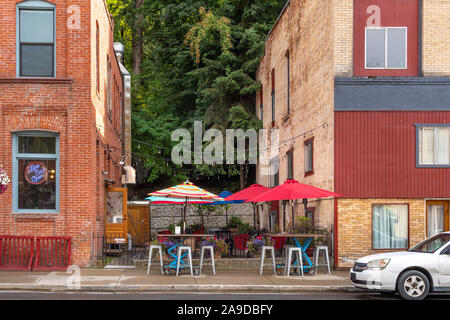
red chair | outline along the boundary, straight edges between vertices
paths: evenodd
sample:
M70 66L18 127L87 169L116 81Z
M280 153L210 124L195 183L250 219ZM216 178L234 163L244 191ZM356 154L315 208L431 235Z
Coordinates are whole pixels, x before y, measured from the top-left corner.
M247 243L249 240L250 236L247 234L233 234L233 240L234 248L238 250L246 250L247 248Z
M204 230L197 230L195 231L191 232L194 234L204 234ZM200 241L201 239L201 237L196 237L196 239L195 237L196 241Z
M275 250L278 250L283 248L285 244L286 240L286 237L273 237L272 240L273 245Z
M168 241L168 238L167 237L163 237L159 236L158 240L159 242L163 242ZM170 230L164 230L160 232L158 233L160 234L171 234Z

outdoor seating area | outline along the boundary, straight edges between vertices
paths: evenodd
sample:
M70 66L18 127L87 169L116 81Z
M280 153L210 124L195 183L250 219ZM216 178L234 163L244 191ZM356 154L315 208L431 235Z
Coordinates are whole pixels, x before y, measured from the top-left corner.
M325 266L330 275L330 262L326 230L314 230L302 227L306 219L296 219L294 215L293 200L300 199L304 200L311 198L338 196L334 193L307 185L302 184L295 180L289 179L282 185L271 189L258 185L253 185L237 193L228 195L225 199L204 190L189 182L151 193L149 200L158 203L179 203L184 200L184 212L182 224L173 231L165 230L159 233L156 239L152 241L148 256L148 265L147 274L150 274L152 262L159 253L159 266L163 274L169 275L174 272L178 277L181 270L188 271L191 276L200 275L207 258L214 274L216 274L215 259L231 257L237 252L241 253L243 257L260 259L259 270L259 275L263 274L265 266L270 266L273 270L274 275L291 276L291 270L301 277L307 273L311 275L317 274L318 266ZM202 204L218 205L233 201L250 202L254 205L258 202L288 200L292 206L291 233L270 233L266 230L256 230L256 220L254 216L254 228L245 233L237 233L230 230L216 229L212 232L206 233L203 225L195 230L186 227L186 209L189 204ZM198 266L193 265L193 256L200 257ZM167 256L168 263L164 264L163 251ZM319 258L321 251L324 262L319 264ZM305 234L304 230L310 230Z

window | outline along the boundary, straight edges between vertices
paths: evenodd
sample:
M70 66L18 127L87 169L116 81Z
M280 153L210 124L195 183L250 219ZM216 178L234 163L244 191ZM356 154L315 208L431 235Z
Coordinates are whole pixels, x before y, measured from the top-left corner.
M408 205L402 205L373 205L373 225L372 229L373 241L373 249L408 249Z
M278 156L277 158L273 158L270 162L270 186L271 188L279 185L279 161Z
M288 50L286 53L286 60L287 78L287 114L291 113L290 112L290 55Z
M308 207L305 213L305 217L309 219L309 223L313 228L314 224L315 208L316 207Z
M261 87L260 96L260 119L263 123L263 118L264 120L263 115L264 110L263 107L263 90Z
M107 96L106 98L107 112L108 117L111 121L112 116L111 97L111 65L110 60L108 55L107 60Z
M47 213L58 212L59 208L59 140L58 134L41 132L25 132L13 135L13 207L14 212L43 212Z
M272 90L271 95L272 113L272 122L275 122L275 69L273 69L272 72Z
M368 69L407 69L407 27L388 27L384 28L376 27L366 27L366 50L365 67Z
M51 77L55 76L55 12L54 5L41 1L30 1L18 4L16 13L17 21L17 54L18 76L33 77Z
M450 126L428 125L419 125L417 131L418 129L418 166L430 166L443 167L450 166Z
M286 153L287 161L287 179L292 179L294 178L293 163L293 150L291 150Z
M314 138L313 138L306 140L304 143L305 163L305 177L314 173L313 162L313 144Z

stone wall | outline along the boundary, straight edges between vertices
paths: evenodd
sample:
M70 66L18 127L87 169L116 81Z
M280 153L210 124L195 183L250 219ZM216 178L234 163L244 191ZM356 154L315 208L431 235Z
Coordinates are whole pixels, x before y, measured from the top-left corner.
M150 206L151 233L155 236L159 231L164 230L171 224L175 225L182 221L183 209L183 205L161 204L154 204ZM232 204L228 210L228 221L234 216L241 218L244 222L248 222L253 227L253 205L244 203L242 204ZM218 228L226 226L226 218L224 206L216 206L219 210L215 212L209 217L205 217L205 228ZM200 222L200 218L197 213L195 205L189 205L187 210L186 219L186 227L187 226Z

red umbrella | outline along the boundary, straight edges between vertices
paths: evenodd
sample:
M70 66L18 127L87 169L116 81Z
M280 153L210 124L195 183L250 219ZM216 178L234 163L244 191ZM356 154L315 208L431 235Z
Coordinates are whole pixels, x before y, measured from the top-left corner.
M300 199L304 199L305 211L307 207L306 199L313 198L335 197L340 196L339 194L305 184L300 183L296 180L292 179L287 179L285 183L279 186L273 188L257 196L248 199L244 202L262 202L269 201L290 200L292 207L292 217L293 231L294 229L294 213L293 200Z
M263 186L259 184L254 184L250 186L225 198L226 201L241 200L247 200L263 193L271 189L267 187ZM256 220L255 205L253 206L254 212L254 227L256 224ZM244 202L248 202L250 201L246 201Z

